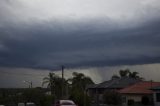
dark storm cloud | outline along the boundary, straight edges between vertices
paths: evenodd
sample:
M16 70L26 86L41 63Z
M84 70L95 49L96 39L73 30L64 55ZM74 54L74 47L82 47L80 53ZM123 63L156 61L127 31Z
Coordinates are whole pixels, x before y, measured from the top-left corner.
M94 20L86 22L64 22L63 24L60 22L48 22L28 24L21 24L17 25L13 24L7 24L4 26L0 27L0 67L14 67L37 68L44 68L51 69L56 68L62 65L66 65L68 67L83 67L115 65L124 65L128 64L130 65L135 64L160 63L160 41L159 43L160 35L160 20L156 20L151 20L142 24L138 25L134 27L129 27L121 28L112 22L100 20Z

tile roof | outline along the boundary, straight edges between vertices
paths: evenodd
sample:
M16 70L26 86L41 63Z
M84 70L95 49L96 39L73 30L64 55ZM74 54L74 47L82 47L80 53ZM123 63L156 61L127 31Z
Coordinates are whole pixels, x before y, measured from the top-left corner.
M120 93L127 94L151 94L154 92L150 89L153 87L160 86L160 82L156 82L146 81L141 81L143 82L139 82L135 84L120 90L119 91Z
M122 78L114 79L100 83L100 84L93 85L87 88L92 89L97 88L112 89L121 89L128 86L136 83L140 81L140 80L134 78L124 77Z
M157 87L152 87L151 90L158 91L160 91L160 86L155 86Z

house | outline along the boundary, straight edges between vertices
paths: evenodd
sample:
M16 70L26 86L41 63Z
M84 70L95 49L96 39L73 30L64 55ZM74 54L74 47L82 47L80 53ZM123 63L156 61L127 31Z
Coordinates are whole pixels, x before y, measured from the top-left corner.
M135 103L141 102L144 100L142 99L147 99L149 103L150 101L150 104L153 100L153 91L150 89L153 87L160 86L160 82L144 81L136 83L135 84L127 87L118 91L118 92L122 94L123 102L123 104L128 104L128 102L132 100L132 101L137 102Z
M152 87L151 89L153 92L153 97L154 105L156 106L160 106L160 86L155 86L157 87Z
M110 90L114 90L118 91L119 90L127 87L141 81L141 80L133 78L125 77L121 77L123 78L118 78L112 79L108 81L103 82L99 84L97 84L91 85L87 87L87 94L91 97L92 97L93 100L97 102L97 101L100 102L98 101L103 101L103 98L102 97L105 92L105 91Z

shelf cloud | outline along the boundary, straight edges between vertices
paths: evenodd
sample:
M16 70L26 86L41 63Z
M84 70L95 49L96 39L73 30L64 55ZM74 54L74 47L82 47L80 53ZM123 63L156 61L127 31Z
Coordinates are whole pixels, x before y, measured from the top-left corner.
M124 0L103 0L99 1L95 0L64 0L66 1L58 0L36 0L38 1L30 0L1 0L0 3L0 67L30 68L47 69L55 69L62 65L75 68L80 67L94 67L107 66L130 65L160 63L160 13L160 0L136 0L132 1Z

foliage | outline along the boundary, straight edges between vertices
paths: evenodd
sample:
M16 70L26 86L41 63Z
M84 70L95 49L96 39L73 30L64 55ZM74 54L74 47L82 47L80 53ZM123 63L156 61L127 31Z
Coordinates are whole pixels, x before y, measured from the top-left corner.
M63 84L64 84L63 86L64 88L64 90L67 85L65 79L63 79L63 82L65 83L63 83L62 82L62 78L58 77L60 76L55 75L55 73L49 73L48 77L45 77L43 80L43 81L42 85L47 84L48 84L48 86L51 90L51 94L53 95L58 99L60 99L62 95L62 83ZM64 91L63 91L64 94L66 92Z
M150 102L148 97L147 96L143 96L141 102L143 105L148 105L149 103Z
M143 78L138 75L140 73L136 72L132 72L128 69L124 69L126 70L120 70L119 72L119 76L115 74L111 77L111 79L120 78L126 77L133 78L141 80L144 80L144 78Z
M26 89L23 94L24 99L25 97L25 102L33 102L37 104L35 105L42 106L48 106L52 104L54 100L54 96L50 95L46 95L44 91L42 90L44 89L37 88L34 88L30 89Z
M117 105L121 104L121 98L120 94L115 91L106 91L103 96L103 99L105 103L111 105L109 104L113 105Z
M129 69L124 69L126 70L120 70L119 73L120 77L127 77L129 72L130 72Z
M130 106L135 104L135 101L133 99L129 99L128 101L128 105Z
M87 106L91 105L90 104L90 99L85 93L86 87L91 84L95 84L94 83L90 77L86 76L85 75L81 73L73 72L73 78L69 78L71 79L67 80L71 82L71 86L70 99L74 100L77 104L81 106L85 104Z
M40 105L43 106L51 106L52 105L55 98L53 97L55 96L49 95L45 95L41 101L40 99Z
M138 75L140 73L136 72L130 72L129 70L129 77L132 78L143 80L145 78L143 78Z
M69 98L69 99L73 99L71 100L75 101L76 104L78 104L78 106L90 106L90 101L91 103L90 98L86 93L85 95L85 92L77 90L74 90L71 94Z
M55 83L55 79L57 79L59 77L57 76L53 73L49 73L48 77L43 78L43 81L42 86L45 84L47 84L47 87L51 89L51 94L54 95L54 91Z
M64 83L63 87L64 91L63 94L69 94L67 93L66 92L66 86L69 92L70 99L71 97L75 102L81 106L82 105L86 104L86 106L89 106L90 102L90 98L85 94L85 90L88 84L93 84L93 82L91 78L81 73L75 73L74 71L73 76L73 78L72 78L68 80L63 79L53 73L49 73L48 77L45 77L43 80L43 85L46 84L50 88L51 92L52 95L46 95L46 90L48 89L38 88L25 88L19 89L21 88L15 89L0 89L0 104L9 105L16 105L21 102L21 103L32 102L39 106L51 106L53 103L55 99L61 99L62 89L62 80Z
M43 98L45 96L42 90L40 89L33 88L31 89L26 89L23 94L23 98L24 97L26 101L24 102L33 102L37 104L38 106L40 103L40 102Z
M7 106L7 105L16 106L17 106L18 102L19 103L34 102L36 105L41 106L50 106L52 103L54 99L54 97L50 95L45 95L45 90L41 88L29 88L24 89L18 89L16 90L10 89L2 91L0 91L0 104L3 104Z
M86 76L85 75L81 73L73 72L72 76L73 74L73 78L69 80L72 82L72 89L77 89L85 91L84 90L86 89L87 85L94 84L94 83L90 77Z

